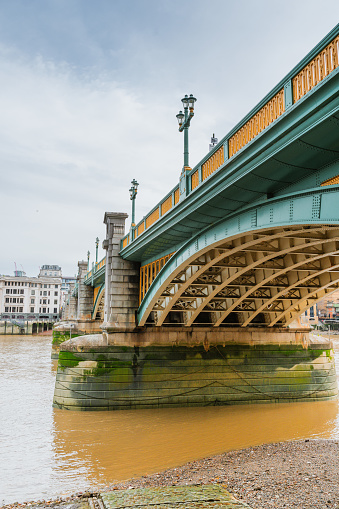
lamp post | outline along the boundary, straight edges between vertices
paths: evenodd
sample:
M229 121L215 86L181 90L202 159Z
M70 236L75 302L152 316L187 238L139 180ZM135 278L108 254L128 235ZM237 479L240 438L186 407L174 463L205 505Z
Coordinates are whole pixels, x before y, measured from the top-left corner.
M89 271L89 265L90 261L89 263L90 256L90 253L88 250L87 255L87 271Z
M184 98L181 100L183 104L184 113L180 110L176 117L178 121L179 125L179 132L184 131L184 169L189 168L189 153L188 146L189 148L188 139L188 128L189 130L191 120L194 115L194 104L197 100L192 94L188 97L187 93Z
M134 179L131 182L132 186L129 190L130 196L130 198L132 202L132 215L131 228L131 232L132 240L134 240L135 217L135 201L137 193L139 183Z
M99 239L97 236L95 244L96 246L96 260L95 265L97 265L98 261L98 251Z

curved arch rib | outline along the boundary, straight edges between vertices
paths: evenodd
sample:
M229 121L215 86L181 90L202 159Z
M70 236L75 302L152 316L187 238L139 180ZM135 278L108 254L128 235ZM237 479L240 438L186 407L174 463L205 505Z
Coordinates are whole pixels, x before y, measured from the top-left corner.
M252 293L271 281L273 279L289 272L295 270L304 265L307 266L308 264L334 254L339 253L339 249L334 249L331 253L327 253L306 259L300 261L296 263L292 260L290 265L285 266L283 269L272 274L261 281L255 286L251 288L236 301L219 317L217 321L214 325L216 326L220 325L222 321ZM328 242L333 242L332 239L325 241ZM323 244L326 242L322 242L319 244ZM288 253L291 254L292 250ZM288 286L287 290L290 288ZM309 244L306 245L309 246Z
M274 253L258 259L248 267L245 268L237 272L227 279L211 293L208 296L191 316L186 325L191 326L198 315L212 299L214 297L224 288L230 284L240 276L244 275L251 269L253 269L269 260L273 260L278 255ZM274 272L268 277L253 287L241 297L242 302L247 294L261 287L262 285L294 268L305 264L305 259L297 263L292 262L287 268L285 266L282 270ZM237 304L235 302L223 312L214 325L219 326L222 321L233 311ZM280 251L279 256L289 255L296 251L302 249L302 246L299 245L290 247ZM310 242L305 244L304 248L310 248L310 247L329 242L333 242L332 239L326 239ZM312 261L316 258L312 256Z
M284 239L287 237L296 236L308 233L315 235L331 229L331 227L315 226L311 228L306 228L288 228L282 227L270 228L269 231L278 232L268 235L266 231L261 230L240 235L219 242L217 246L211 247L204 249L196 259L192 258L188 264L197 263L202 256L206 256L210 252L217 251L217 256L211 256L207 263L200 262L201 267L196 270L192 270L190 275L187 276L187 270L186 268L185 280L175 288L171 295L166 296L163 300L161 309L157 310L158 318L156 326L161 326L164 322L168 314L173 308L186 289L197 279L218 263L221 263L225 258L233 256L245 250L247 250L260 244L269 244L280 239ZM203 308L206 303L210 301L213 297L220 289L220 286L211 296L209 301L201 302L194 314L185 325L191 325ZM161 297L163 287L172 284L169 278L152 300L153 306L157 300ZM231 249L227 249L223 246L230 243L236 243L237 245ZM250 236L254 238L242 244L242 239ZM270 257L273 258L279 254L279 249ZM140 325L144 324L148 315L141 320ZM183 271L183 267L177 268L176 273ZM238 271L237 276L242 275ZM270 249L266 247L266 252ZM220 253L221 249L225 251ZM191 270L191 264L188 269Z

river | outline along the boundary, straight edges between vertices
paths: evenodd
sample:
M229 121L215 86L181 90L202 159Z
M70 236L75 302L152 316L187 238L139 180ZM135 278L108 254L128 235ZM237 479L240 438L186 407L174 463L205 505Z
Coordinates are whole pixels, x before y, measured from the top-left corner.
M113 481L143 475L179 465L192 460L234 449L270 442L304 438L339 438L339 412L338 401L217 407L138 410L110 412L78 412L53 409L52 402L57 361L51 360L51 336L0 336L1 363L0 368L0 505L10 503L51 498L57 495L80 491L90 487L99 488ZM339 371L339 339L334 338L337 372Z

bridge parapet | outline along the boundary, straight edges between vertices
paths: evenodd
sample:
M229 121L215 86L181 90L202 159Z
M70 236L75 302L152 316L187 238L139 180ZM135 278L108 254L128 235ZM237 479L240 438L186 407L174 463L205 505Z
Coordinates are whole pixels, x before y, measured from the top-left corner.
M104 273L106 261L106 257L102 258L98 263L94 264L93 265L92 269L90 271L86 271L86 273L84 276L84 283L88 285L94 286L97 282L101 280L101 277Z

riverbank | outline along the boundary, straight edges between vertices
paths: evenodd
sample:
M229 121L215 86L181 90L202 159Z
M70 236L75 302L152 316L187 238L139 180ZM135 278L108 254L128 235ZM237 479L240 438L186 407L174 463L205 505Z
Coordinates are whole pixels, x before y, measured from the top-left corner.
M154 474L111 484L100 490L100 492L131 488L174 486L219 483L224 485L236 498L245 502L253 509L312 509L339 508L339 440L310 439L264 445L233 451L187 463L179 467L170 469ZM55 500L6 505L6 509L26 507L41 509L45 507L61 507L65 509L83 509L88 497L96 494L96 490L91 489L87 492L65 495Z

